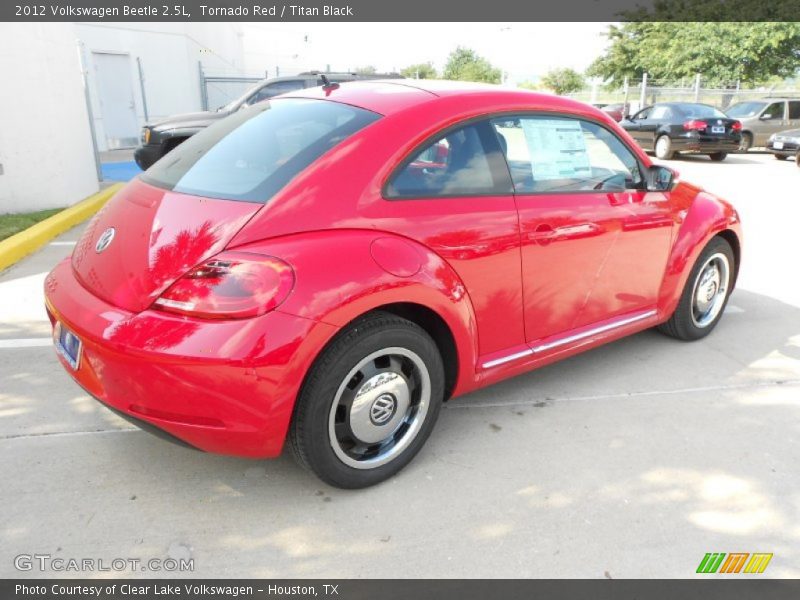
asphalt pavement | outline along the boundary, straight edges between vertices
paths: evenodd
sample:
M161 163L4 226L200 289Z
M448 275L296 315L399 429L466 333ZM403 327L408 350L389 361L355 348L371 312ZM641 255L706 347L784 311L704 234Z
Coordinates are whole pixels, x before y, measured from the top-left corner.
M118 576L269 577L579 577L583 578L692 577L706 552L765 552L775 554L763 577L800 577L800 292L798 234L800 219L800 168L757 153L713 163L704 157L668 161L685 177L736 203L745 228L744 256L739 283L721 323L706 340L685 344L648 331L447 403L430 441L410 466L393 479L372 489L348 492L330 488L296 466L287 454L273 461L255 461L209 455L175 446L131 427L88 396L62 371L49 340L49 325L43 308L42 283L48 270L71 251L80 230L70 231L0 276L0 577ZM14 557L33 554L111 562L115 559L191 559L194 572L170 573L126 569L98 572L18 571Z

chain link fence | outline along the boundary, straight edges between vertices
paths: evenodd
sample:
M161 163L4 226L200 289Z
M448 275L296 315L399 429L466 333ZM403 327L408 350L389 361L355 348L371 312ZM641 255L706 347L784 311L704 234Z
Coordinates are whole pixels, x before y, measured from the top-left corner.
M587 103L620 104L628 105L628 115L636 112L639 108L659 102L698 102L713 105L723 111L735 103L771 97L800 97L800 87L790 88L763 87L754 89L742 87L739 82L705 81L700 77L690 80L667 81L648 79L646 75L639 81L626 81L621 87L609 89L598 82L577 93L569 95L573 98Z

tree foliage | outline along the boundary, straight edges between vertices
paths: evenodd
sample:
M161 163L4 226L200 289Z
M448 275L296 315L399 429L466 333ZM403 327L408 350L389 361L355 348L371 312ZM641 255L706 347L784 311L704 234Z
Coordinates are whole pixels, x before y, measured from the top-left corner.
M605 55L596 60L586 72L592 76L599 76L618 85L626 76L636 80L646 72L650 78L665 80L692 78L699 73L706 80L721 82L740 81L745 84L755 84L776 76L783 78L795 75L800 64L800 23L794 22L779 23L771 22L746 23L742 22L685 22L656 21L652 22L627 22L619 26L611 25L607 33L610 43ZM658 2L656 10L664 10L664 5L680 4L682 0Z
M439 75L431 62L427 62L425 63L419 63L410 65L401 70L400 74L406 78L419 79L436 79Z
M585 81L583 76L576 71L570 68L557 68L548 72L541 80L541 85L559 95L564 95L579 91L585 86Z
M474 50L460 46L450 53L444 69L443 75L445 79L454 80L479 82L500 83L502 79L502 73L500 69L495 67L486 59L478 55Z

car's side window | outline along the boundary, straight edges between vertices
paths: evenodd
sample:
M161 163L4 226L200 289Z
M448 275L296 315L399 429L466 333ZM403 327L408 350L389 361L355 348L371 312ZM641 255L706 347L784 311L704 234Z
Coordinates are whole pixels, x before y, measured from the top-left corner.
M576 192L609 192L642 188L643 180L637 158L615 134L598 124L588 121L563 117L539 116L526 116L522 117L493 119L492 124L504 148L516 193L521 194Z
M438 137L419 150L394 173L387 186L385 196L390 199L409 198L425 198L511 194L513 190L497 141L485 120L452 130Z
M762 119L767 120L778 120L783 119L784 115L784 102L776 102L769 105L762 114Z
M656 106L651 110L649 117L651 119L658 120L662 120L671 118L671 112L669 107L665 106Z
M650 114L652 110L652 108L648 108L641 111L634 116L634 120L644 120L648 119Z
M789 101L789 119L800 119L800 101Z

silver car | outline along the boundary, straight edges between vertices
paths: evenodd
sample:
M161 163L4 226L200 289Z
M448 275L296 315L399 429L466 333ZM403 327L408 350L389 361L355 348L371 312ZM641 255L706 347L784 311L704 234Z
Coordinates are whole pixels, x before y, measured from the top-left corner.
M740 102L729 107L725 113L730 117L738 120L743 124L740 151L746 151L753 147L765 147L771 135L784 130L800 127L800 99L778 98L766 98L762 99Z

